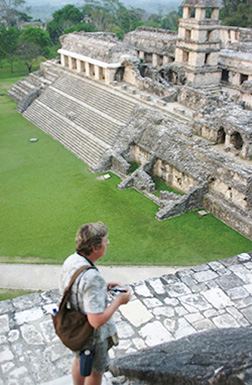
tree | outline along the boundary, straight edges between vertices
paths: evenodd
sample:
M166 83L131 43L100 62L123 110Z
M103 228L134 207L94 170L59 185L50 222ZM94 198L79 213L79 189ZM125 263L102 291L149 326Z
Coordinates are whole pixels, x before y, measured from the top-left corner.
M17 9L23 7L25 3L25 0L0 0L0 13L2 17L6 22L8 27L9 26L16 26L18 22L18 21L22 21L25 16L26 19L27 15L19 10ZM28 13L29 9L29 8L25 9Z
M164 17L161 23L161 28L172 30L176 31L178 28L178 21L179 17L180 17L178 12L176 11L172 11Z
M89 23L81 22L83 23L79 23L71 27L66 28L63 32L65 34L67 34L75 31L80 32L78 31L91 32L95 32L97 31L93 25Z
M24 42L33 45L33 47L32 51L35 52L34 45L38 47L40 47L42 55L44 56L48 56L49 54L49 49L52 44L48 32L38 27L28 27L22 31L20 35L20 45L24 44Z
M0 44L2 55L7 58L10 64L11 72L11 73L15 72L13 70L13 62L15 57L17 46L19 34L18 30L14 27L9 27L7 30L5 26L2 26L0 32L0 36L1 46Z
M141 20L143 15L145 14L144 10L137 8L136 9L132 7L128 9L118 0L85 0L85 4L82 8L83 14L89 17L94 25L98 30L103 31L115 32L121 39L125 33L135 29L138 25L142 24Z
M36 62L38 58L42 53L42 48L38 45L32 42L24 41L19 41L16 53L19 57L19 58L23 60L27 68L29 74L32 70L32 65Z
M66 28L69 28L79 23L83 20L83 14L78 8L71 4L68 4L61 9L54 12L53 15L53 20L50 21L47 25L47 30L50 36L51 40L55 43L57 43L58 39Z
M252 26L252 4L251 0L222 0L223 6L223 7L220 11L220 17L223 21L223 25L237 26L251 28Z

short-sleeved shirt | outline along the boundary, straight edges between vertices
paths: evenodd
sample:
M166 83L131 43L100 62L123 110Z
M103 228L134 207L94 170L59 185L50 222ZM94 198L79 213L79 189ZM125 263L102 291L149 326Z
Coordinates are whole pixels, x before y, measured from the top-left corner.
M97 268L96 269L92 268L84 271L77 277L71 289L70 300L74 309L80 311L85 314L90 313L102 313L108 304L107 285ZM63 264L60 279L60 290L62 294L70 281L74 273L80 268L87 265L91 266L90 261L77 253L74 253L67 258ZM115 323L111 317L107 322L98 329L96 335L96 342L100 343L116 333Z

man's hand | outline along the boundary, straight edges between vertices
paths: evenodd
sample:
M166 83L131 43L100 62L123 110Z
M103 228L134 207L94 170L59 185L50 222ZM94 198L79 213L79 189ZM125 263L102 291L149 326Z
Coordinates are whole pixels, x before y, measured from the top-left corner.
M117 296L118 299L121 305L123 304L127 304L129 302L131 295L130 289L128 288L124 289L126 290L126 293L124 293L120 292Z

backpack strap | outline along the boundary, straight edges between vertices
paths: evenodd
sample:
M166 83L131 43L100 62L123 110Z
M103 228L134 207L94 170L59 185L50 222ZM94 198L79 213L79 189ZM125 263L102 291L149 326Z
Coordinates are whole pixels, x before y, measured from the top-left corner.
M66 304L67 304L70 292L70 290L75 280L84 270L93 269L93 268L96 269L96 267L94 266L86 265L84 266L83 266L75 272L71 279L71 280L67 287L65 288L62 299L60 303L59 308L60 309L66 306Z
M93 268L97 269L96 268L95 266L94 266L87 265L83 266L75 272L70 281L70 282L66 288L65 291L67 290L69 291L75 280L78 276L82 272L85 270L91 269Z

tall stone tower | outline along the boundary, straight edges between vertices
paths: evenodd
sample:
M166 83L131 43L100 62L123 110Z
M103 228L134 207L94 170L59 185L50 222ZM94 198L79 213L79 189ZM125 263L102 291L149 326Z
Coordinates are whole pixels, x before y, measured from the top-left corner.
M219 27L220 29L219 12L220 5L218 0L184 0L181 5L183 8L183 16L179 22L179 26L178 37L175 54L175 61L177 65L183 67L187 78L186 83L191 86L197 88L214 88L220 84L221 76L221 72L218 68L218 57L220 49Z

